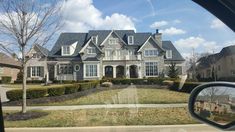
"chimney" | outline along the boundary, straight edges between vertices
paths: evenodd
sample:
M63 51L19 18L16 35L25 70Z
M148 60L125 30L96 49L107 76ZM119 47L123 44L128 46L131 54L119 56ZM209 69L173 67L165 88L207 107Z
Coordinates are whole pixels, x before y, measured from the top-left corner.
M156 39L160 47L162 47L162 34L161 32L160 34L158 29L156 29L156 33L154 35L155 41Z

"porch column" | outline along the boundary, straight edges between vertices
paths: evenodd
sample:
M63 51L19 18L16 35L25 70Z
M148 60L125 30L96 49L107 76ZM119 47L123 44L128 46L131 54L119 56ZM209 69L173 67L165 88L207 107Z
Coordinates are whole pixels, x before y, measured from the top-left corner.
M47 70L46 77L46 81L48 84L49 80L49 72Z
M103 73L102 77L106 76L105 75L105 66L107 65L103 65L103 72L101 73Z
M113 68L113 78L116 78L116 65L114 65Z
M141 66L139 64L138 67L138 78L142 78Z
M125 71L126 73L126 78L130 78L129 74L130 72L129 73L130 68L129 65L126 65Z

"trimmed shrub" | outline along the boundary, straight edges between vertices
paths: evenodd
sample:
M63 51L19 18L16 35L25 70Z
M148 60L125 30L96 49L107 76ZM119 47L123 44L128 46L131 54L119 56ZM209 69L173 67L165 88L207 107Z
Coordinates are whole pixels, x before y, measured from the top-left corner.
M12 83L11 82L12 77L8 76L2 76L1 79L2 80L1 83L6 84Z
M47 94L47 88L35 88L31 89L27 89L27 98L30 99L38 98L45 97Z
M66 94L65 93L65 86L58 86L60 87L56 87L48 88L48 96L58 96Z
M11 90L6 92L7 99L8 98L10 101L14 101L22 99L23 95L23 91L20 89L16 89L18 90Z
M147 79L147 83L151 85L152 84L157 84L162 85L164 80L166 79L162 78L157 78L151 77Z
M78 91L79 87L76 86L78 85L68 85L66 86L65 87L65 94L70 94L74 93Z
M0 84L2 84L2 80L0 80Z
M183 92L187 93L191 93L192 90L199 85L203 83L195 82L185 82L181 88L180 87L180 81L175 81L172 86L169 87L170 89L171 90Z
M80 89L81 91L86 90L92 88L91 85L91 83L80 83Z
M27 80L27 82L26 80L27 84L41 84L46 82L43 80ZM21 80L18 80L14 81L14 84L22 84L24 82Z

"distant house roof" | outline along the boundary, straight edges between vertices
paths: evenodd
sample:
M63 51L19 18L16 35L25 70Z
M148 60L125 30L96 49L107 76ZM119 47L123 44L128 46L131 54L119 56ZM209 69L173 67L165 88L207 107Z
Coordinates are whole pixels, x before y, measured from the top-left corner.
M0 65L8 66L11 67L20 68L21 67L21 63L18 61L17 61L13 58L5 54L0 52Z
M171 41L162 41L162 45L163 49L168 50L172 50L172 58L168 59L166 59L164 60L171 61L184 61L185 60L179 52L172 43Z
M50 55L49 54L49 50L45 48L40 45L36 44L35 46L46 56Z
M196 62L198 62L197 67L197 68L201 69L199 68L208 68L212 65L210 64L213 64L221 58L224 57L231 55L235 55L235 45L230 45L232 46L225 47L218 53L213 54L202 57Z

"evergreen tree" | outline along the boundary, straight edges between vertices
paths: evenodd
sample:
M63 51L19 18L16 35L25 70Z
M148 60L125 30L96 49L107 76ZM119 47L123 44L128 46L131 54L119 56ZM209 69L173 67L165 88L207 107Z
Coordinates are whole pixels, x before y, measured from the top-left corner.
M176 68L176 64L172 62L171 63L169 66L169 70L168 75L170 78L177 78L178 76L178 69Z

